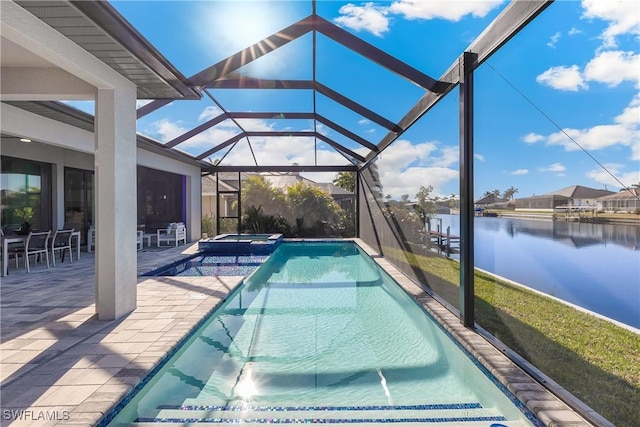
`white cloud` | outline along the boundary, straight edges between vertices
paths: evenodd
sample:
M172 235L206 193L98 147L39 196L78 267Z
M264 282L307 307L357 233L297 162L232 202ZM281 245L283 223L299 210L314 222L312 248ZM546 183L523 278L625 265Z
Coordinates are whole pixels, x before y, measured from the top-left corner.
M500 0L476 1L436 1L414 0L401 0L393 3L388 9L392 13L402 15L407 19L444 19L452 21L458 21L466 15L471 15L474 17L484 17L493 9L503 2Z
M640 161L640 94L637 94L623 111L613 119L613 123L597 125L589 128L579 129L566 128L561 131L545 136L531 133L522 137L525 141L531 143L544 141L545 145L559 145L567 151L576 151L582 148L588 151L594 151L616 146L629 147L631 151L629 158L633 161Z
M397 140L382 153L378 158L378 163L380 170L391 170L398 171L403 169L415 162L423 164L437 148L435 144L427 142L413 145L407 140Z
M575 27L573 27L568 31L568 35L572 36L583 33L582 32L582 31Z
M609 22L609 25L600 37L603 39L603 47L608 48L616 47L616 37L625 34L640 35L640 13L638 13L638 5L637 0L607 1L608 0L583 0L582 5L584 9L583 17L590 19L600 19Z
M368 31L377 36L383 36L381 35L389 30L389 20L386 16L388 12L387 8L374 5L371 1L361 6L357 6L350 3L343 6L338 10L341 15L333 20L338 24L350 28L356 31Z
M583 78L577 65L573 65L571 66L558 66L550 68L541 74L537 76L536 81L541 84L546 85L558 90L577 91L588 87Z
M511 175L525 175L529 173L528 169L518 169L511 172Z
M368 125L370 122L371 121L365 118L358 120L358 124L363 125Z
M524 142L528 143L529 144L533 144L544 140L545 138L544 136L534 133L529 133L523 137Z
M597 125L590 128L578 129L566 128L559 132L554 133L545 137L546 145L561 145L567 151L572 151L581 150L577 143L583 148L589 151L594 151L618 145L631 148L631 160L639 160L640 156L638 146L640 143L640 94L636 96L625 109L621 114L614 118L614 123L610 124Z
M586 173L587 176L600 184L617 188L622 188L618 180L627 187L640 182L640 169L630 172L622 172L624 166L619 164L605 164L604 166L610 173L603 169L597 169L591 170ZM617 181L614 176L618 179Z
M198 119L199 122L207 121L214 118L219 116L222 112L219 107L215 106L207 106L202 112L199 116Z
M480 161L483 162L485 161L485 157L483 155L479 154L474 154L474 158L475 158Z
M403 194L409 194L412 199L421 185L433 185L435 194L440 193L439 187L458 178L458 170L446 167L458 161L458 148L451 146L440 148L434 143L428 142L413 144L406 140L397 140L379 156L377 163L384 194L391 194L396 198Z
M431 157L431 164L436 167L443 167L447 168L459 162L459 147L455 146L448 147L444 147L440 150L441 154L440 156L435 156Z
M373 2L368 2L360 6L350 3L343 6L339 9L340 16L333 21L338 24L356 31L368 31L377 36L381 36L389 30L390 21L388 15L392 14L399 15L409 20L418 19L443 19L451 21L458 21L467 15L482 18L504 1L502 0L482 0L452 1L400 0L394 2L388 7L378 5Z
M550 37L550 41L546 45L552 48L555 48L557 43L561 36L561 34L560 32L556 32L555 34Z
M156 138L162 142L167 142L181 135L187 131L187 129L180 126L177 122L173 122L168 119L164 118L151 124L151 128L147 131L151 136Z
M384 195L390 194L396 198L403 194L409 194L410 198L413 199L421 186L426 186L430 185L434 187L433 194L435 195L444 193L438 189L453 180L458 180L458 171L451 169L440 167L410 167L403 171L399 172L387 169L381 169L380 180L383 186L382 190Z
M549 172L562 173L566 171L566 167L563 165L559 163L554 163L547 167L540 168L541 173L542 172Z
M610 87L614 87L626 80L633 82L640 88L640 54L634 54L633 52L613 51L601 51L585 66L584 75L586 80L595 81L606 84Z

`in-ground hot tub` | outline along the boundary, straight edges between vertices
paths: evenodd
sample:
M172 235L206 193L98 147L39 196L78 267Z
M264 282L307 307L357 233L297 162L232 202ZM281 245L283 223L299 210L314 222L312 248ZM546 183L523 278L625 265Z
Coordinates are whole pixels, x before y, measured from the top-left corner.
M223 234L215 237L199 241L199 250L205 252L219 254L267 255L273 253L279 246L282 242L283 238L281 234Z

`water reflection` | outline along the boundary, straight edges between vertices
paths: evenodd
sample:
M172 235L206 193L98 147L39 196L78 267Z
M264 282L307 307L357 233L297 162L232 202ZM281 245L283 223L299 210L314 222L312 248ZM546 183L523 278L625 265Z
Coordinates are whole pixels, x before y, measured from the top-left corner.
M496 274L640 329L640 227L631 225L579 223L522 219L478 217L475 221L475 266ZM459 235L459 215L441 215L444 229L450 226L452 234Z
M578 248L588 246L614 244L633 250L640 250L640 227L631 225L596 224L558 221L528 221L509 219L503 219L504 226L510 236L515 237L517 233L523 233L535 236L550 238L564 244ZM492 218L478 218L478 223Z

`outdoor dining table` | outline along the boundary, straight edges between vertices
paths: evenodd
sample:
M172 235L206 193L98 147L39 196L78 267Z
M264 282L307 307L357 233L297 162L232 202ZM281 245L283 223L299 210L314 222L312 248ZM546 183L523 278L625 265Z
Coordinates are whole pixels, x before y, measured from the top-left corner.
M28 236L26 235L17 235L13 236L2 236L2 276L6 276L8 273L8 250L9 244L16 243L26 243Z
M25 243L29 235L14 235L10 236L2 236L2 276L6 276L8 273L8 249L10 244L15 243ZM80 231L74 231L71 237L76 239L76 243L77 259L81 258L80 257Z

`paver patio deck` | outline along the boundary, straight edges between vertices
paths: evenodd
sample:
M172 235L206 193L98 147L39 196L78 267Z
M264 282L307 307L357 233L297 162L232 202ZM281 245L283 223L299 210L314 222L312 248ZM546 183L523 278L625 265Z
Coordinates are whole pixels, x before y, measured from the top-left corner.
M241 277L138 277L138 309L116 321L98 321L94 312L94 254L83 253L79 262L59 264L50 270L40 265L29 274L12 268L9 276L2 278L1 295L1 358L0 362L2 425L29 426L92 426L130 390L191 330L239 284ZM467 347L501 381L548 425L561 426L591 425L522 371L475 332L462 327L458 319L383 259L377 257L378 262L435 317L442 319L445 327ZM197 244L138 253L138 270L140 274L196 251Z
M10 269L10 275L2 278L1 295L1 388L2 425L30 426L67 425L93 425L127 392L146 375L177 342L184 336L240 282L241 277L138 277L138 309L117 321L101 321L96 319L94 304L94 253L82 253L80 261L60 263L49 269L40 264L28 275L25 270ZM197 244L138 253L138 272L145 272L196 251Z

